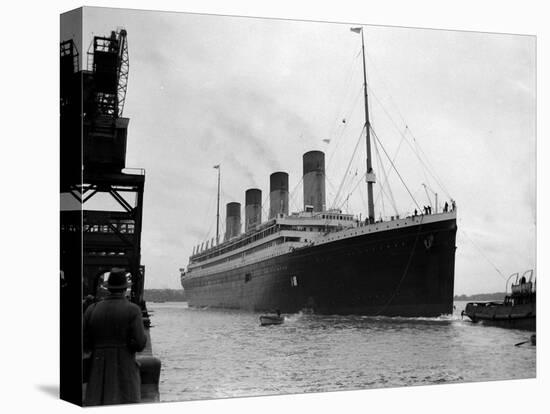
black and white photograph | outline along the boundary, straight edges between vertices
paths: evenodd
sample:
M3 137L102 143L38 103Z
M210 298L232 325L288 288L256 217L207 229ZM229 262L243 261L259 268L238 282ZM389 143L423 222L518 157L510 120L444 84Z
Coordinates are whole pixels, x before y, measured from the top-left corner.
M538 38L534 32L430 27L354 19L308 18L216 12L154 10L85 6L59 12L58 188L59 208L57 291L59 296L59 387L40 385L42 393L55 393L65 402L87 407L176 403L182 409L202 401L217 401L218 407L249 397L280 398L333 395L345 401L346 392L372 393L540 380L540 299L537 307L540 248L539 194L540 132L537 126Z
M82 234L83 350L84 406L156 401L177 401L528 378L536 376L535 161L535 40L534 36L85 7L61 19L62 254L69 254ZM77 148L82 125L82 158L64 162L63 153ZM75 283L75 274L62 263L62 284Z

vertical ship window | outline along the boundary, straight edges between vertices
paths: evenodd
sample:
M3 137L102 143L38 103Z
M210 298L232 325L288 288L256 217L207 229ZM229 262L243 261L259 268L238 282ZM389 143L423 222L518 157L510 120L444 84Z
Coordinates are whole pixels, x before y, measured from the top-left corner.
M291 276L291 285L292 287L296 287L298 285L297 276Z
M252 274L248 273L246 274L245 275L245 283L249 282L251 279L251 275Z

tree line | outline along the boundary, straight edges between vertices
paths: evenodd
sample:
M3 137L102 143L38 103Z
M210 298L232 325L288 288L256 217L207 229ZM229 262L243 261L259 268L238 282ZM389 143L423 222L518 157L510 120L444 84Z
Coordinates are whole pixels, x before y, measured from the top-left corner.
M468 295L463 294L461 295L455 295L454 298L455 301L492 301L503 300L507 293L501 292L494 293L484 293Z

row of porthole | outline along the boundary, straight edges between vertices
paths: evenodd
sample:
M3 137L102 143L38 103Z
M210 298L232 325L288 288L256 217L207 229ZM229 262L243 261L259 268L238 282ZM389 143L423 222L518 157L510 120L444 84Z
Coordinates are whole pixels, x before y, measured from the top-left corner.
M222 278L218 278L204 281L200 280L195 281L195 283L191 282L189 287L193 287L204 286L229 282L233 282L238 281L240 277L237 275L232 277L230 276L226 276ZM277 271L286 270L288 266L278 266L265 271L256 271L256 276L260 276L266 273ZM244 281L246 282L250 281L252 277L251 273L246 273Z
M405 247L406 243L405 242L401 242L399 247L399 243L394 243L394 245L392 246L388 244L387 243L385 247L380 245L377 247L370 248L366 248L361 250L354 249L347 252L347 256L351 256L359 254L364 253L374 252L383 250L384 248L389 249L393 247L395 248L401 247ZM330 259L331 255L327 255L323 256L319 256L316 258L318 262L322 262L327 261Z
M356 254L360 254L360 252L355 253L351 253L351 252L347 254L350 256ZM364 253L368 253L369 251L369 249L364 249L363 251ZM373 248L372 247L371 252L375 252L377 249L378 248ZM399 247L398 244L399 243L394 243L394 245L393 247ZM387 246L386 244L386 249L388 249L392 247L388 244ZM405 246L405 242L403 242L401 244L403 248ZM378 250L383 250L383 247L379 247ZM267 257L273 257L277 255L275 255L271 255Z
M339 240L343 238L346 238L353 235L357 235L357 232L352 233L354 234L348 234L334 238L329 238L325 241L327 242L335 240ZM377 227L373 230L377 231L380 229ZM366 233L365 231L359 233L360 235ZM369 234L372 230L373 229L368 229ZM389 229L390 227L391 226L387 225L386 228ZM406 225L407 223L408 222L403 223ZM399 226L399 224L396 224L396 226Z
M359 233L355 232L352 234L348 234L344 236L339 236L335 238L331 238L327 239L327 243L329 241L338 240L354 235L356 236ZM266 257L275 257L276 255L274 254L272 255ZM224 262L229 261L230 258L226 259L225 258ZM386 228L388 229L391 227L388 225L386 225ZM359 232L360 235L366 233L364 232ZM380 229L377 227L374 229L377 231ZM369 232L373 231L371 230L373 229L368 229ZM408 222L403 223L406 225L407 223ZM396 224L396 226L399 226L399 224ZM207 264L205 267L209 267Z
M208 263L200 266L198 269L208 268L214 266L219 265L240 259L243 260L246 258L242 256L242 253L240 253L224 259L219 262L221 263ZM270 255L272 256L266 256L268 257L272 257L275 255Z
M385 246L378 245L380 246L369 249L363 249L363 253L368 253L369 251L374 252L378 250L383 250ZM198 285L200 286L214 284L217 282L220 283L221 281L211 280L213 281L205 281L204 283L200 283L200 281L196 282L201 284ZM271 269L268 271L262 272L257 275L260 275L266 273L270 271L277 271L286 269L286 266L280 266L275 269ZM352 250L348 252L348 256L358 255L362 253L361 251L356 251ZM394 247L399 247L399 243L395 242L393 246L386 244L385 248L388 249ZM322 259L325 257L318 257L317 260L319 262L327 261ZM229 276L227 276L223 279L223 282L229 281ZM401 242L401 246L403 247L406 245L405 242ZM234 281L239 279L237 277ZM326 256L327 258L331 256Z
M274 257L282 255L285 252L280 252L278 253L269 255L264 257L260 257L259 259L265 259Z
M274 257L280 255L281 253L277 254L273 254L265 257L266 258ZM327 240L330 241L334 240L335 239L331 238ZM386 248L390 248L392 246L387 245ZM365 249L364 252L368 252L368 249ZM342 238L343 237L337 237L338 240ZM394 247L398 247L398 245L396 243ZM352 234L355 235L357 235L357 232L356 232ZM372 249L373 252L377 250L376 249ZM404 246L405 245L403 241L402 246ZM382 248L379 249L382 250ZM376 229L378 229L377 227Z
M331 238L330 238L326 241L338 240L345 236L341 236L343 237ZM386 229L388 229L391 227L388 225L386 225ZM374 229L377 231L380 229L377 227ZM373 230L369 228L368 231L369 232L371 232ZM352 234L355 235L357 235L357 232L356 232ZM396 222L396 226L399 226L398 222L397 224ZM407 225L407 222L406 222L403 224ZM363 232L359 234L363 234L366 232ZM226 259L224 260L226 261L230 258ZM272 256L269 257L273 257L273 254Z

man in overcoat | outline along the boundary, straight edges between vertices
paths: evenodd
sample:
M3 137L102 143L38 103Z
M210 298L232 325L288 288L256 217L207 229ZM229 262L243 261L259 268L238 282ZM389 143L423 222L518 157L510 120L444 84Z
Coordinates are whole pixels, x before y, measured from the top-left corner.
M147 340L144 330L140 308L126 299L125 293L130 284L127 279L125 270L114 269L110 273L106 286L110 293L105 299L88 307L84 315L84 350L91 353L91 360L90 371L84 402L85 406L131 403L140 403L140 374L138 365L135 358L135 353L143 350Z

